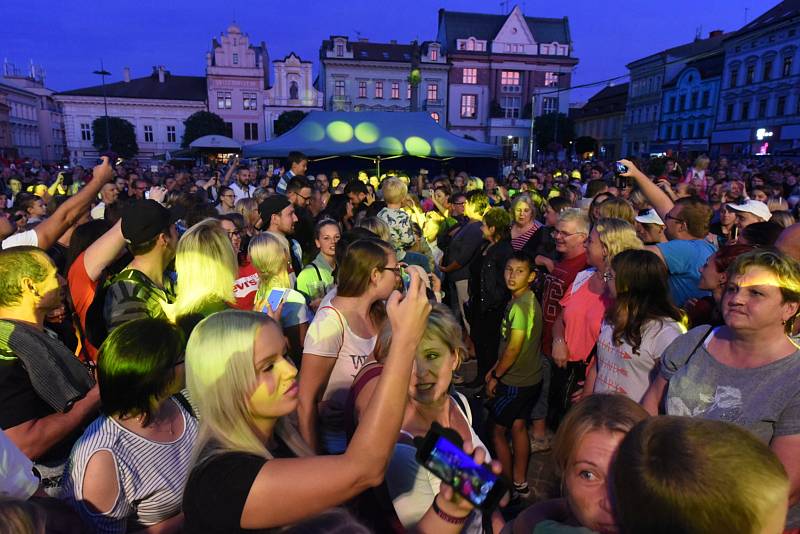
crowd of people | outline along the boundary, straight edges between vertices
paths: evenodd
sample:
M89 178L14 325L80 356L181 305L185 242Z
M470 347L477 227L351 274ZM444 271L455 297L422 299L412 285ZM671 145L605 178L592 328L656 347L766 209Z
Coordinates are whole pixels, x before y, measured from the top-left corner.
M314 162L294 151L280 167L235 158L212 165L176 167L102 158L93 169L0 163L0 532L215 533L283 530L287 532L601 532L800 532L800 524L800 164L793 161L659 158L613 162L549 162L530 168L515 162L484 178L461 171L343 175L312 174ZM507 481L509 491L496 508L477 507L424 467L417 447L435 423L450 430L469 455ZM531 455L552 463L561 480L556 496L528 486Z

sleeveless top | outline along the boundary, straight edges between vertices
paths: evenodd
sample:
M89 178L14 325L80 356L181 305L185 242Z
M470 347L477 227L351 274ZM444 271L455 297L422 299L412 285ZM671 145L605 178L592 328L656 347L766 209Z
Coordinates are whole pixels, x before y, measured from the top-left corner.
M101 416L90 425L74 447L65 474L65 497L87 522L99 533L122 533L143 528L164 521L180 512L184 486L189 474L193 446L197 436L197 422L176 399L171 399L178 407L183 418L184 432L171 443L155 442L142 437L123 427L110 417ZM110 451L116 464L119 494L112 508L100 514L92 512L83 504L83 482L86 465L94 453L101 450Z

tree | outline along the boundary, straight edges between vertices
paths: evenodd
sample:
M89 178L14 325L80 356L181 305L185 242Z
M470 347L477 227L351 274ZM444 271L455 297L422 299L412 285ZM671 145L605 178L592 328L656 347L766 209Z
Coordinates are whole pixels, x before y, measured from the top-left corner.
M574 137L574 125L572 120L563 113L550 113L536 118L534 124L534 133L537 145L540 147L544 147L549 151L554 152L559 150L568 144Z
M226 125L223 119L219 116L213 113L205 111L198 111L187 118L184 122L185 127L181 145L183 148L187 148L191 142L201 137L208 135L227 135L228 133Z
M106 122L106 116L96 118L92 123L93 145L100 153L111 151L115 152L118 156L126 159L135 157L139 151L134 126L127 120L117 117L108 117L109 136L111 147L107 147Z
M597 140L590 136L582 136L575 139L575 152L578 154L583 154L588 152L592 152L597 153L598 149L598 144Z
M279 136L295 127L306 115L308 113L294 109L293 111L288 111L281 113L274 123L274 131L276 136Z

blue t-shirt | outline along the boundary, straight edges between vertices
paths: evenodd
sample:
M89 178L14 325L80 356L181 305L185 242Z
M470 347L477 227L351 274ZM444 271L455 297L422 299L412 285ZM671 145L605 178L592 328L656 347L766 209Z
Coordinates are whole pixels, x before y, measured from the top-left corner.
M676 240L656 244L663 256L669 271L669 285L674 303L678 306L683 306L686 300L710 295L710 292L698 289L701 274L700 272L708 257L717 250L711 243L701 239L693 240Z

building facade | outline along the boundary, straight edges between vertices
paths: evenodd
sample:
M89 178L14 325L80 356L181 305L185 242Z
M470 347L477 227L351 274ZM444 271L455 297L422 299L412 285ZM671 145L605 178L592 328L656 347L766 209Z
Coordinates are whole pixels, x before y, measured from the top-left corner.
M265 116L263 111L265 92L269 85L269 59L266 46L263 42L257 46L251 44L248 34L242 33L237 24L231 24L225 33L212 40L212 50L206 54L206 78L208 107L210 111L222 117L228 129L227 135L243 144L252 144L265 140L267 129L264 120Z
M668 49L635 61L627 65L630 79L628 100L623 135L623 153L632 156L646 156L663 152L657 144L660 137L660 123L664 96L663 87L665 83L676 78L689 62L702 59L721 51L723 35L721 31L712 31L706 39L697 38L693 42Z
M16 150L12 142L10 116L10 107L7 102L5 94L0 89L0 158L9 159L16 157Z
M674 79L667 81L662 88L663 96L661 107L662 112L660 122L659 141L651 146L651 150L658 152L684 152L690 155L696 155L709 152L711 132L714 128L720 89L721 74L724 62L724 56L721 52L696 61L691 61Z
M450 62L447 92L448 106L447 126L451 132L478 140L504 146L504 159L527 159L531 124L531 109L536 116L556 112L567 114L569 110L569 92L573 71L579 60L574 56L568 20L526 17L518 6L507 15L497 15L454 12L439 9L437 39Z
M388 43L374 43L362 38L353 42L347 36L332 36L323 42L320 51L320 74L318 87L325 95L325 111L428 111L434 120L444 125L447 119L447 77L448 65L439 43L433 42L402 44L392 41ZM418 71L418 78L412 78L412 71Z
M800 33L800 1L788 0L777 5L724 40L725 61L720 99L716 115L716 125L711 138L712 155L800 154Z
M282 113L289 111L299 111L306 112L323 109L324 102L322 93L315 88L311 62L302 60L292 52L285 59L273 61L274 74L272 86L264 92L264 118L266 139L271 139L275 134L275 122Z
M123 81L105 84L105 92L109 115L127 120L134 126L140 159L147 160L156 155L180 149L184 128L184 121L195 112L207 110L207 90L205 76L174 76L162 66L154 67L151 75L140 78L131 78L129 69L123 70ZM74 164L90 165L98 158L98 151L93 145L92 122L105 115L103 87L100 85L58 93L54 96L62 107L65 119L66 143L70 161Z
M590 98L585 105L580 108L572 110L571 115L574 121L576 137L588 136L594 138L597 142L598 155L603 159L618 159L622 157L622 136L628 92L628 83L613 85L604 88Z

